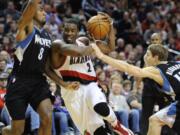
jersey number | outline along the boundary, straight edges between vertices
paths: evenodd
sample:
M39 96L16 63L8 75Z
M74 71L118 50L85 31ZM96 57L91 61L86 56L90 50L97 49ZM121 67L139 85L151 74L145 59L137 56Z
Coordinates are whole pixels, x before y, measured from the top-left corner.
M44 48L41 48L38 56L38 59L41 60L43 56L44 50Z
M91 66L90 63L87 63L88 71L89 72L93 71L91 70Z
M179 72L173 76L176 78L180 83L180 72Z

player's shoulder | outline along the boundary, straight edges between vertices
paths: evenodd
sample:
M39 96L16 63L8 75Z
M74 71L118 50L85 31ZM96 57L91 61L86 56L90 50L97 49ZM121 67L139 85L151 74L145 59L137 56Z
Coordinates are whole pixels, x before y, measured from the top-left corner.
M146 79L147 78L153 79L155 81L159 84L162 85L163 83L163 78L162 78L160 70L156 67L150 66L152 67L147 67L143 68Z

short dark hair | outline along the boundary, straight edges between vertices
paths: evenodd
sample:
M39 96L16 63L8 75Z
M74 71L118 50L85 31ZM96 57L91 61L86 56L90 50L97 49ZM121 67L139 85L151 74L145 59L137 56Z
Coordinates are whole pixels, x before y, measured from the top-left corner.
M148 48L148 50L150 50L153 56L154 58L154 56L158 56L159 60L162 61L167 61L168 55L168 51L163 45L159 44L151 44Z
M68 23L73 24L75 24L77 26L78 30L80 29L80 25L78 21L76 19L72 18L68 19L67 19L64 24Z

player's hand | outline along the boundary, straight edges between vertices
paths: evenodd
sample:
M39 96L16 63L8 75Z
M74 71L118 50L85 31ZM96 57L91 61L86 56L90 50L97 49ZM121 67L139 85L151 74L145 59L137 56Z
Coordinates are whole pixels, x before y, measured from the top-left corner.
M109 21L110 25L114 24L113 23L113 21L111 17L106 13L102 12L98 12L98 15L101 15L103 20L105 21L105 20Z
M80 86L80 83L76 81L72 82L66 82L64 86L63 87L69 90L78 90Z
M102 58L104 54L103 54L99 48L95 43L91 43L91 45L94 50L95 55L100 59Z
M110 30L108 36L110 39L111 37L113 41L115 37L115 36L113 24L113 19L107 14L103 12L98 12L98 15L101 15L103 20L106 21L107 20L109 22L110 26Z
M89 38L90 42L89 46L92 42L96 42L96 40L93 35L92 33L91 35L91 33L87 31L87 37Z

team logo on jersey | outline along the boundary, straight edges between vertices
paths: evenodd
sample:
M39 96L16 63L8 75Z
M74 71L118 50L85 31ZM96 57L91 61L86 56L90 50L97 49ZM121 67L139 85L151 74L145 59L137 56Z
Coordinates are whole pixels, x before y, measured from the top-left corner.
M74 64L78 64L85 63L91 59L90 56L83 56L81 57L71 57L70 60L70 65Z
M40 36L36 34L35 37L35 43L45 46L49 47L50 49L51 41L51 40L45 38L41 38Z

